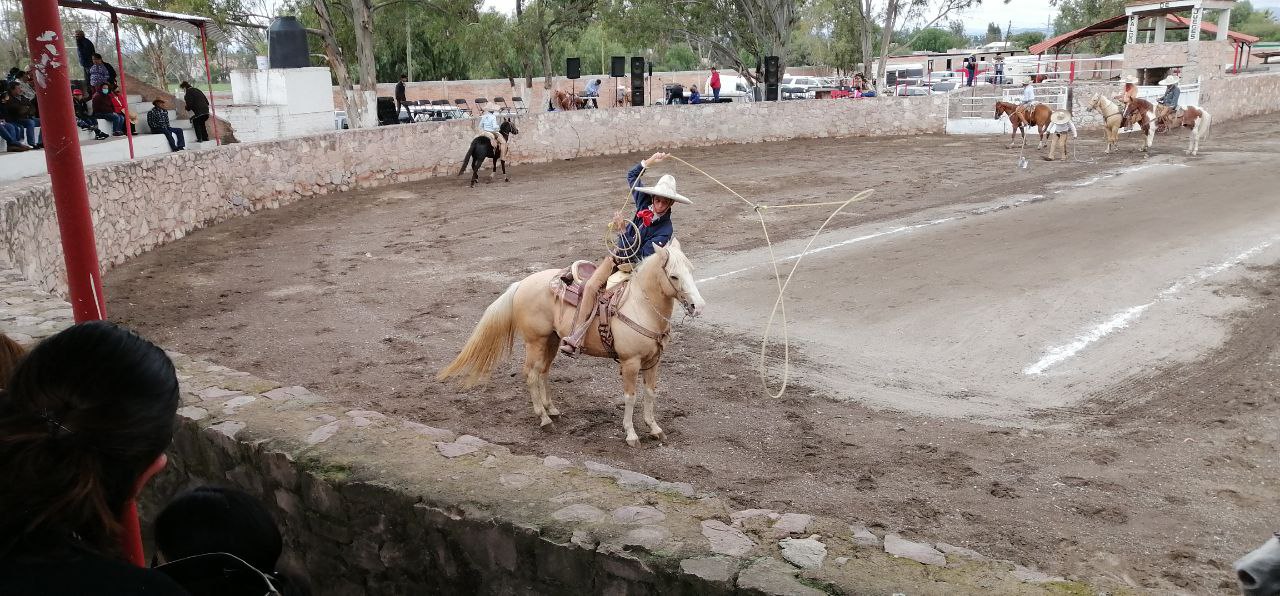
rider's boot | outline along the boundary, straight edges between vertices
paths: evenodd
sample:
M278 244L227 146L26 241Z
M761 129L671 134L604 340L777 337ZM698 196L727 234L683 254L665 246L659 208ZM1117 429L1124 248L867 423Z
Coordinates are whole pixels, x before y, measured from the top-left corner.
M600 291L614 271L615 265L612 257L605 257L598 265L596 270L589 279L584 282L582 296L575 314L570 336L562 339L560 349L563 354L570 356L575 356L581 347L596 310L596 304Z

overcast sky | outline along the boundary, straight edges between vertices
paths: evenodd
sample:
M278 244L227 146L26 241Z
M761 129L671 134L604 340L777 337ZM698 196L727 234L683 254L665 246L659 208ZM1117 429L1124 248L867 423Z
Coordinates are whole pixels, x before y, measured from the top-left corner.
M1015 29L1026 28L1045 29L1047 20L1056 15L1056 10L1050 6L1048 0L1012 0L1006 5L1000 0L985 0L982 4L963 13L959 18L966 24L966 30L972 33L985 33L988 22L997 22L1003 29L1011 20ZM514 10L515 0L485 0L484 7L511 14ZM1280 0L1251 0L1255 8L1269 8L1280 13Z

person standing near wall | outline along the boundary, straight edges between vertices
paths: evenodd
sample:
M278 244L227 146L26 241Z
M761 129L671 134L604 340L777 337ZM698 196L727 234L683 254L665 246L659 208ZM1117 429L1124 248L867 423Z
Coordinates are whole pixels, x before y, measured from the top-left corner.
M75 30L75 36L79 62L84 71L84 85L87 85L86 90L91 89L90 70L93 65L93 57L96 51L94 44L87 38L82 30Z
M713 103L718 103L721 89L721 79L717 68L712 66L709 84L713 95Z
M406 84L408 79L407 75L402 74L398 82L395 87L395 98L397 105L397 115L402 109L405 113L412 120L412 114L408 111L407 102Z
M210 113L210 106L208 98L198 89L192 86L189 82L183 81L179 87L184 90L184 100L187 110L193 114L190 119L197 142L210 141L206 126Z

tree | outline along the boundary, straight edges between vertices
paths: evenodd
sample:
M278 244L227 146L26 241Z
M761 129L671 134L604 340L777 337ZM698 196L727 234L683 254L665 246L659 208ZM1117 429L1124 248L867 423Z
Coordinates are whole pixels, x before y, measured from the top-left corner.
M909 48L916 51L945 52L954 48L961 47L964 43L963 39L956 36L950 31L936 28L919 31L915 36Z
M1028 48L1045 40L1046 38L1045 33L1038 31L1031 31L1009 35L1008 41L1016 47L1024 49Z
M1059 0L1057 4L1059 13L1054 22L1055 35L1075 30L1124 12L1125 0ZM1104 55L1119 52L1124 46L1124 33L1113 33L1105 35L1092 37L1081 41L1089 51Z
M553 76L552 55L553 45L562 35L584 28L590 20L598 6L598 0L534 0L521 9L519 27L538 42L544 80L544 89L549 93L553 86Z
M932 3L928 0L887 0L883 23L879 63L873 80L878 84L883 77L887 64L887 60L893 48L891 42L899 17L905 22L928 18L926 15ZM911 47L921 32L928 30L948 16L981 3L982 0L940 0L933 15L915 35L897 46L902 47ZM856 7L864 18L871 13L871 9L874 5L872 0L860 0ZM864 75L868 71L864 62ZM864 41L864 48L868 47L868 43Z
M986 33L985 42L988 43L1000 41L1003 39L1002 28L997 24L993 22L989 22Z
M680 37L694 46L705 50L713 62L736 71L749 80L756 79L750 65L755 62L762 62L764 56L773 55L779 57L780 69L785 72L794 32L806 0L642 0L660 9L666 32Z

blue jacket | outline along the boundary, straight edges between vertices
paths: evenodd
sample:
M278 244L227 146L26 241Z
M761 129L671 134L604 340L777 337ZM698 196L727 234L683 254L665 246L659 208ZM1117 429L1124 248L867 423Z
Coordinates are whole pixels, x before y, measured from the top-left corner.
M670 241L674 232L670 209L665 214L653 220L649 226L644 226L639 216L633 217L632 222L639 230L640 240L638 251L631 247L634 241L635 228L628 226L618 240L619 252L624 258L619 261L635 263L655 252L655 245L664 246ZM653 198L644 192L632 191L637 212L650 207ZM628 188L643 186L643 182L637 182L643 168L642 164L637 164L627 174ZM632 256L631 252L639 252Z

